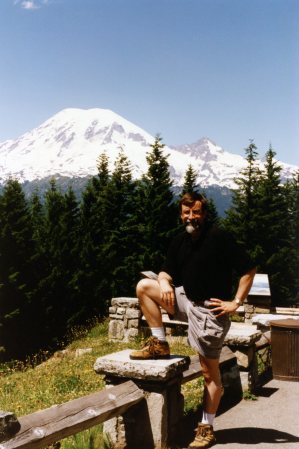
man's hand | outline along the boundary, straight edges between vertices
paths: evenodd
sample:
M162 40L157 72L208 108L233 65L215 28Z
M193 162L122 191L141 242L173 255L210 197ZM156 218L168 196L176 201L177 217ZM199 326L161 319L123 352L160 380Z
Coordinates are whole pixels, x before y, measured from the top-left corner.
M164 278L163 278L159 280L159 284L161 292L161 298L164 303L169 307L174 308L175 300L174 288L173 288L168 279Z
M232 314L236 311L239 306L235 301L223 301L219 299L215 298L210 298L210 310L214 313L217 318L226 314Z

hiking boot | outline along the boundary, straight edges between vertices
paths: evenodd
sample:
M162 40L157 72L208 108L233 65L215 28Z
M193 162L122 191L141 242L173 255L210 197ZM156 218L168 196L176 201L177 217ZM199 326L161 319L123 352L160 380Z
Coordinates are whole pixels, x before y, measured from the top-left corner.
M196 431L196 435L194 440L188 447L188 449L208 448L217 442L216 441L212 425L199 423L197 429L195 429Z
M147 339L142 349L134 351L130 355L130 359L140 360L155 359L168 359L170 356L170 350L169 345L167 341L161 341L156 337L151 336L151 337Z

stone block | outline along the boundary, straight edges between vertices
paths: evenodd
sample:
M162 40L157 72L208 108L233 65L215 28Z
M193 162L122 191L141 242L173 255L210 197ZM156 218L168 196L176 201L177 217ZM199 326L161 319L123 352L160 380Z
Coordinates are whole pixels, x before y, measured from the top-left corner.
M122 307L129 307L138 308L139 306L139 302L137 298L121 297L117 298L113 298L111 301L111 305L113 306Z
M117 307L113 306L110 306L109 309L109 314L116 314Z
M110 314L109 316L110 320L123 320L123 315L117 314Z
M247 370L253 361L255 352L254 346L248 346L250 347L240 348L234 351L234 353L237 358L237 362L239 366Z
M117 309L116 313L119 315L124 315L126 311L126 308L122 307L117 307Z
M149 413L150 422L153 435L154 435L155 445L159 447L165 446L167 442L168 409L167 405L166 390L161 393L157 393L153 392L149 394L147 398L147 402Z
M133 328L138 328L139 324L139 320L137 319L129 319L131 320L127 320L127 325L128 329Z
M141 311L138 309L137 309L130 308L126 309L126 317L129 319L139 319L141 316Z
M123 321L119 320L112 320L109 322L108 335L110 339L123 340L124 336L124 325Z

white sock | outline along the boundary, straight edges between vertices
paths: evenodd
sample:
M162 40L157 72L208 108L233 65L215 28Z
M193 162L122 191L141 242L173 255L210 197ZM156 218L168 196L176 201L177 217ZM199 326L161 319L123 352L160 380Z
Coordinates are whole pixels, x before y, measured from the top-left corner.
M165 330L164 332L164 327L152 327L151 330L152 336L156 337L161 341L166 341Z
M204 424L208 424L212 426L213 426L214 418L215 418L215 414L211 414L204 411L203 410L202 421L200 421Z

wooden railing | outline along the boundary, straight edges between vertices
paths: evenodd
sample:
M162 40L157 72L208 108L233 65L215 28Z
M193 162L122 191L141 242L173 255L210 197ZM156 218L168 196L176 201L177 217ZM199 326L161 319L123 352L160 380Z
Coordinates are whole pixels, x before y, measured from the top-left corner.
M129 408L141 401L144 397L144 392L140 389L131 381L127 381L117 386L105 389L87 396L83 397L30 414L19 418L19 431L8 440L9 436L9 423L5 427L5 417L3 417L2 428L0 434L5 439L5 430L7 430L6 441L0 442L0 449L41 449L48 445L101 423L109 419L122 414Z

